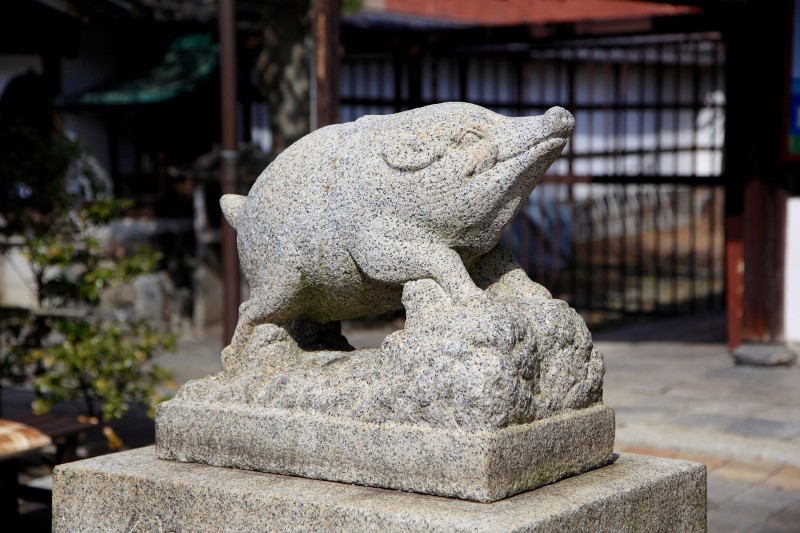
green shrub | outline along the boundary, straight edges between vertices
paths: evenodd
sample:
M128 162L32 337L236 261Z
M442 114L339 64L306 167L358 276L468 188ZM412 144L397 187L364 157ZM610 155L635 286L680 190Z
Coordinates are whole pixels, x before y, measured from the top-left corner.
M103 423L122 418L133 404L149 405L152 411L161 398L156 389L170 382L170 373L152 362L158 355L175 349L176 336L156 332L147 321L114 318L100 312L99 307L101 292L113 284L129 281L137 275L155 270L161 256L148 247L139 247L127 254L110 254L104 249L98 236L101 229L131 206L130 202L113 199L95 181L78 144L60 134L45 142L34 132L23 127L0 128L0 250L4 254L16 248L27 258L33 273L36 309L5 309L0 312L0 382L25 383L32 385L37 397L32 406L35 413L44 413L60 402L80 400L85 407L85 413Z

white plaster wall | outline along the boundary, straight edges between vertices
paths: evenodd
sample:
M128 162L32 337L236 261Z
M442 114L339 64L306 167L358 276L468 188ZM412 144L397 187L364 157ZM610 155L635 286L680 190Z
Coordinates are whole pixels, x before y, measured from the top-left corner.
M784 309L784 330L786 340L792 342L800 342L800 197L788 199L787 206L786 251Z
M34 293L32 289L35 285L32 272L28 262L23 255L16 250L11 250L4 256L0 254L0 305L12 307L34 307L36 303Z
M32 274L27 260L17 251L11 251L4 256L0 254L0 305L9 306L30 307L35 304L35 298L29 287L34 286ZM14 78L30 70L37 73L41 73L41 62L39 56L31 55L1 55L0 60L0 96L4 92L8 83Z

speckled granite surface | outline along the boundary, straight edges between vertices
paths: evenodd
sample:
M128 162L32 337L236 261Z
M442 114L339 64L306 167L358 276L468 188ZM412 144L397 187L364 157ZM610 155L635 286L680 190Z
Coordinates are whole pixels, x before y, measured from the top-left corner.
M496 284L485 291L485 300L468 307L453 304L440 286L430 279L406 283L402 300L407 310L406 327L384 339L381 349L349 351L305 351L278 325L261 325L252 333L247 351L225 364L222 372L185 385L173 400L159 405L156 421L156 439L159 457L422 492L489 502L608 463L614 440L614 413L601 405L604 364L581 317L563 301L552 298L544 288L531 295Z
M550 165L557 159L574 128L574 117L563 108L553 107L541 116L505 117L477 105L460 102L448 102L383 116L369 115L352 122L324 127L305 136L280 154L264 171L246 196L226 195L220 200L224 215L236 229L240 259L251 288L251 298L241 306L235 342L246 337L250 327L264 323L285 324L301 316L322 323L399 309L403 283L420 279L434 279L455 303L467 304L484 296L469 275L485 259Z
M295 477L158 460L151 447L58 466L54 476L53 530L57 532L90 531L125 532L164 531L383 531L513 531L546 532L558 531L627 532L660 531L700 532L706 531L706 470L701 464L646 456L624 454L607 467L490 504L483 504L453 499Z
M387 336L380 349L348 351L304 350L279 326L268 324L256 328L245 351L233 361L223 359L223 372L185 384L175 397L177 402L197 402L213 410L215 405L223 409L284 409L310 415L324 415L381 424L386 422L477 431L496 429L543 419L566 410L579 410L602 402L603 361L582 318L563 301L544 295L533 296L492 287L486 291L486 300L469 308L452 304L441 287L430 279L406 283L403 299L408 314L404 329ZM164 412L157 418L157 425L167 418Z
M237 229L240 258L252 290L250 299L241 306L236 333L221 355L223 372L186 384L173 400L158 407L156 437L159 457L422 492L489 502L609 463L614 433L613 412L602 405L603 362L580 315L527 276L509 251L498 245L501 234L564 147L575 126L573 116L557 106L540 116L510 118L472 104L450 102L386 116L371 116L314 131L281 154L261 175L247 196L227 195L220 200L225 217ZM406 328L387 337L379 350L351 350L332 322L402 307L406 307Z
M233 409L187 402L171 402L160 409L157 442L158 455L162 458L286 474L449 496L478 501L493 501L606 464L610 461L614 434L614 412L603 406L562 414L540 421L489 431L471 431L389 423L377 424L275 409Z

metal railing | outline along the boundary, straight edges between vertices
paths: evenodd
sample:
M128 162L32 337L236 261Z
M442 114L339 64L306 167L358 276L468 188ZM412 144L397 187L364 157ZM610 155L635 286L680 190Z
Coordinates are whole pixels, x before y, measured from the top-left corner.
M724 48L718 33L697 34L648 36L451 48L441 47L420 54L412 61L400 54L346 56L342 66L341 117L344 122L366 114L383 114L443 101L458 100L472 102L508 115L535 115L559 104L575 114L576 129L560 160L555 163L504 236L529 275L580 310L619 313L674 313L721 309L724 305L723 160L725 109Z

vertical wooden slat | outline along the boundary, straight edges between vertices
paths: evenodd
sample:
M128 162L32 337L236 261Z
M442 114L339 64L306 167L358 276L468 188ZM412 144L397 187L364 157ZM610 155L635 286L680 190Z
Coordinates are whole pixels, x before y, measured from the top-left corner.
M393 80L394 112L400 112L403 108L402 88L403 78L403 64L402 57L398 52L393 55Z
M406 59L408 96L408 108L413 109L422 106L422 71L421 50L419 46L415 45L411 45L407 51Z
M711 308L725 308L725 298L724 294L726 285L724 276L725 268L724 262L725 250L724 224L719 228L717 224L718 219L724 219L724 190L718 187L715 190L711 221L711 233L714 238L710 267L712 281ZM723 77L719 75L721 67L721 56L724 52L724 43L718 43L713 52L713 63L711 73L711 84L713 92L719 89ZM710 142L716 152L717 139L716 122L719 111L716 100L716 95L714 95L713 108L712 134ZM717 264L717 250L722 250L721 262ZM718 232L722 233L722 242L718 244L716 238ZM723 209L719 211L717 207L718 202L722 204ZM718 270L722 271L723 275L719 276L719 282L717 274Z
M620 64L616 64L615 75L615 98L614 115L615 119L614 134L614 173L621 176L624 172L624 166L620 164L620 158L625 149L625 123L626 117L623 113L627 99L627 77L628 73L627 52L620 49L623 58ZM627 245L628 236L627 227L627 210L628 206L627 193L628 184L620 185L621 196L620 200L621 228L618 251L619 257L619 278L618 285L620 293L620 305L623 312L629 311L628 306L627 288L630 272L628 268Z
M591 208L597 205L595 193L596 186L591 181L588 185L588 197L590 200L590 220L588 225L587 252L587 290L589 294L589 308L595 308L597 299L595 277L596 272L602 275L602 271L598 270L595 258L595 224L594 215ZM592 91L595 80L595 70L596 64L594 60L594 49L589 52L589 58L586 63L587 73L587 91ZM594 137L594 114L590 111L585 114L586 118L588 137L587 135L586 152L591 153L594 147L593 137ZM593 103L593 92L587 92L587 104ZM586 163L590 176L592 172L590 160Z
M439 54L430 54L430 69L431 97L432 103L438 103L440 100L439 93L440 95L439 82L440 60Z
M638 203L638 218L641 222L639 226L639 232L636 242L636 270L638 278L638 298L637 311L641 313L645 312L645 276L644 253L644 241L647 236L647 232L645 216L643 186L638 183L636 192ZM646 74L647 70L646 53L647 48L640 48L639 63L638 102L641 106L638 110L638 121L639 141L638 146L642 151L639 159L640 172L644 169L644 156L645 114Z
M238 194L237 173L237 165L238 157L236 131L237 78L236 51L236 0L221 0L219 9L220 53L222 145L221 158L221 189L223 194ZM223 290L223 343L229 343L232 339L238 318L238 308L240 297L240 274L235 229L223 219L221 223L221 247Z
M469 55L465 53L458 54L458 83L459 101L467 101L467 85L469 77Z
M572 223L571 228L570 240L572 255L570 263L570 271L569 282L572 293L572 306L580 305L582 301L579 294L580 288L578 281L578 258L577 253L576 230L577 219L576 202L574 192L575 184L574 180L570 179L568 185L568 201L570 217ZM567 95L568 93L567 108L570 112L574 113L576 95L575 94L576 60L577 50L573 49L569 55L565 65L566 71ZM574 177L574 133L573 136L569 141L567 157L567 176L570 178Z
M654 159L655 166L654 173L657 175L661 173L662 155L662 137L661 132L663 117L664 67L664 45L658 45L657 50L657 56L655 68L655 82L656 86L654 104L654 117L655 121L654 128L655 136ZM662 257L662 227L661 223L662 211L662 192L665 187L657 184L654 188L655 194L654 228L655 226L654 241L655 276L654 311L660 311L662 306L662 291L664 267Z
M682 186L676 184L672 188L672 200L671 205L672 211L671 254L670 261L671 289L672 293L670 306L672 313L678 313L680 309L679 289L682 279L682 269L679 255L680 239L680 227ZM673 125L675 129L673 133L673 156L674 174L679 175L680 159L680 141L679 137L680 127L680 108L676 105L680 102L681 80L681 51L680 44L673 46L674 61L673 70L674 74L673 85Z
M610 130L611 126L611 122L608 117L611 110L609 104L610 100L609 95L613 90L608 87L613 84L612 69L610 63L605 56L601 53L602 63L602 74L605 81L603 84L603 94L601 102L602 132L603 131L607 140L613 138ZM612 277L614 273L612 266L611 253L611 233L609 228L606 228L602 242L602 253L603 273L601 289L605 297L604 307L609 308L614 308L610 304L611 289L613 285ZM614 194L613 185L603 185L603 197L609 221L613 223L613 219L611 219L613 195ZM608 157L605 155L604 159L607 165ZM606 168L605 173L609 173Z
M339 22L340 0L313 0L313 27L315 55L316 109L316 128L339 122Z
M697 224L701 219L696 207L698 188L692 185L689 191L689 229L690 233L689 252L689 278L690 287L689 312L696 312L699 298L698 289L698 272L700 268L697 249ZM700 53L699 44L695 42L691 44L693 53L691 71L692 78L691 91L691 104L693 125L690 129L691 147L691 155L690 172L693 176L697 174L698 140L697 141L696 118L699 114L701 97L700 92Z

